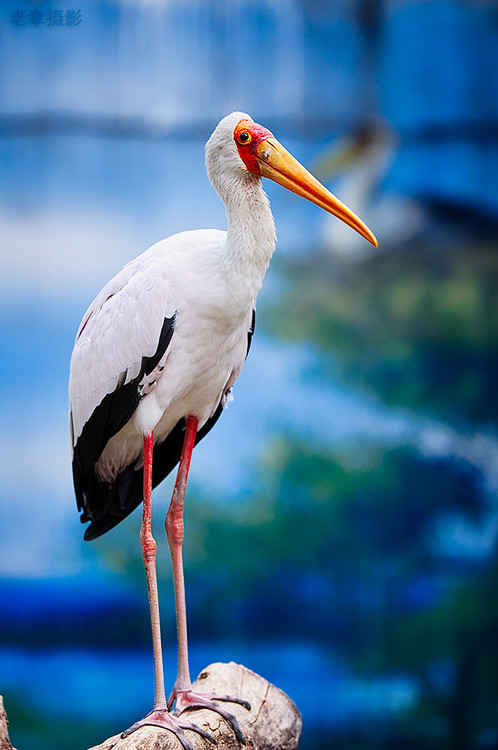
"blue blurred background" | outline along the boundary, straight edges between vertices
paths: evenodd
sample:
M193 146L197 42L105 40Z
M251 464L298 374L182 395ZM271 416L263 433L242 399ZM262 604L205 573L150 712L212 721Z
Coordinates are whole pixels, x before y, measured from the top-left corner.
M24 750L86 748L125 728L151 708L153 685L147 598L138 542L139 513L97 542L83 544L71 485L66 393L70 352L82 313L106 280L151 243L181 229L225 225L224 211L204 172L203 145L221 116L238 108L266 126L369 224L380 240L378 252L326 214L273 184L266 184L277 223L278 248L258 303L257 334L230 407L194 455L187 507L186 569L192 672L218 660L238 660L288 691L304 715L301 748L430 748L463 750L498 748L498 407L496 381L498 358L498 9L494 0L108 0L82 3L6 0L0 10L1 337L0 678L14 745ZM167 546L163 539L158 561L168 684L176 676L174 610ZM172 479L155 491L155 536L160 540Z

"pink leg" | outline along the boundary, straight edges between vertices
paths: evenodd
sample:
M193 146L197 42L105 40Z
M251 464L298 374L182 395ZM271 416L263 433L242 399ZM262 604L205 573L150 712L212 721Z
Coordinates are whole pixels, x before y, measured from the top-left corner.
M179 716L187 708L208 708L217 712L231 725L239 741L245 745L245 740L235 717L230 713L213 701L217 700L235 702L250 709L249 702L225 695L199 693L192 691L188 660L187 626L185 592L182 553L182 545L184 534L183 512L186 487L191 458L198 426L198 419L190 415L187 419L185 438L176 481L170 505L165 521L165 526L172 562L177 618L178 652L178 675L167 705L171 709L176 700L175 716Z
M182 553L182 546L184 534L183 512L186 487L192 452L194 447L198 424L197 418L188 416L183 447L176 480L170 505L165 520L165 528L169 546L172 564L177 618L178 668L178 675L168 704L170 708L177 693L191 691L191 686L188 659L187 628L185 590Z
M150 607L153 647L155 685L154 709L167 709L165 694L160 623L156 567L156 544L151 531L151 505L153 434L150 435L144 438L143 504L142 522L140 532L140 542L147 580Z
M146 574L148 588L151 618L153 646L155 685L154 706L152 711L143 719L138 721L122 734L123 738L140 727L146 725L155 725L169 730L176 734L184 750L193 750L183 730L188 729L195 731L207 739L214 742L213 738L206 732L193 724L181 721L177 718L169 714L165 695L161 638L156 568L156 543L151 532L151 499L152 477L153 434L144 437L144 463L143 506L142 523L140 531L140 541Z

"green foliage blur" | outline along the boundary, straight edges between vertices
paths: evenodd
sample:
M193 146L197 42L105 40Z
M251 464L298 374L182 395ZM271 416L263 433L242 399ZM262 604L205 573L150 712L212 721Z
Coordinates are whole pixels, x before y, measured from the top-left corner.
M309 263L287 265L282 272L290 283L288 295L275 303L266 319L274 335L280 338L313 341L322 353L324 376L332 362L347 383L377 394L383 402L429 413L460 426L495 423L498 417L498 398L496 390L496 374L498 370L498 308L496 302L497 265L496 247L492 244L435 247L419 243L385 254L373 255L361 265L333 262L323 254Z

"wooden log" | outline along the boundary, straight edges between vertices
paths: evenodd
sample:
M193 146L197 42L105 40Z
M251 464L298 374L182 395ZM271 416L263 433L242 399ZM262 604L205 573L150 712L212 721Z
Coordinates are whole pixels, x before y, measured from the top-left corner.
M296 706L284 692L244 666L231 662L211 664L201 672L193 686L195 691L214 691L239 697L249 701L251 710L234 703L223 704L236 717L245 738L247 750L296 750L302 727L302 718ZM195 732L185 730L193 750L234 750L241 747L227 723L214 711L193 709L185 712L182 716L210 733L216 741L216 747ZM122 739L119 733L90 750L182 750L179 741L171 732L152 726L144 726Z
M14 750L9 738L8 729L8 721L3 702L3 698L0 694L0 750Z

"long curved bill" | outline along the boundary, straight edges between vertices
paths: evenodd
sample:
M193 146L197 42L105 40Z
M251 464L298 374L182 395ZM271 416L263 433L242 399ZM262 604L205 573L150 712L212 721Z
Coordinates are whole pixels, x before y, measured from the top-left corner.
M257 146L257 159L262 175L278 183L284 187L314 203L343 221L356 231L375 247L379 246L377 239L361 219L337 198L324 186L283 147L275 137L263 139Z

